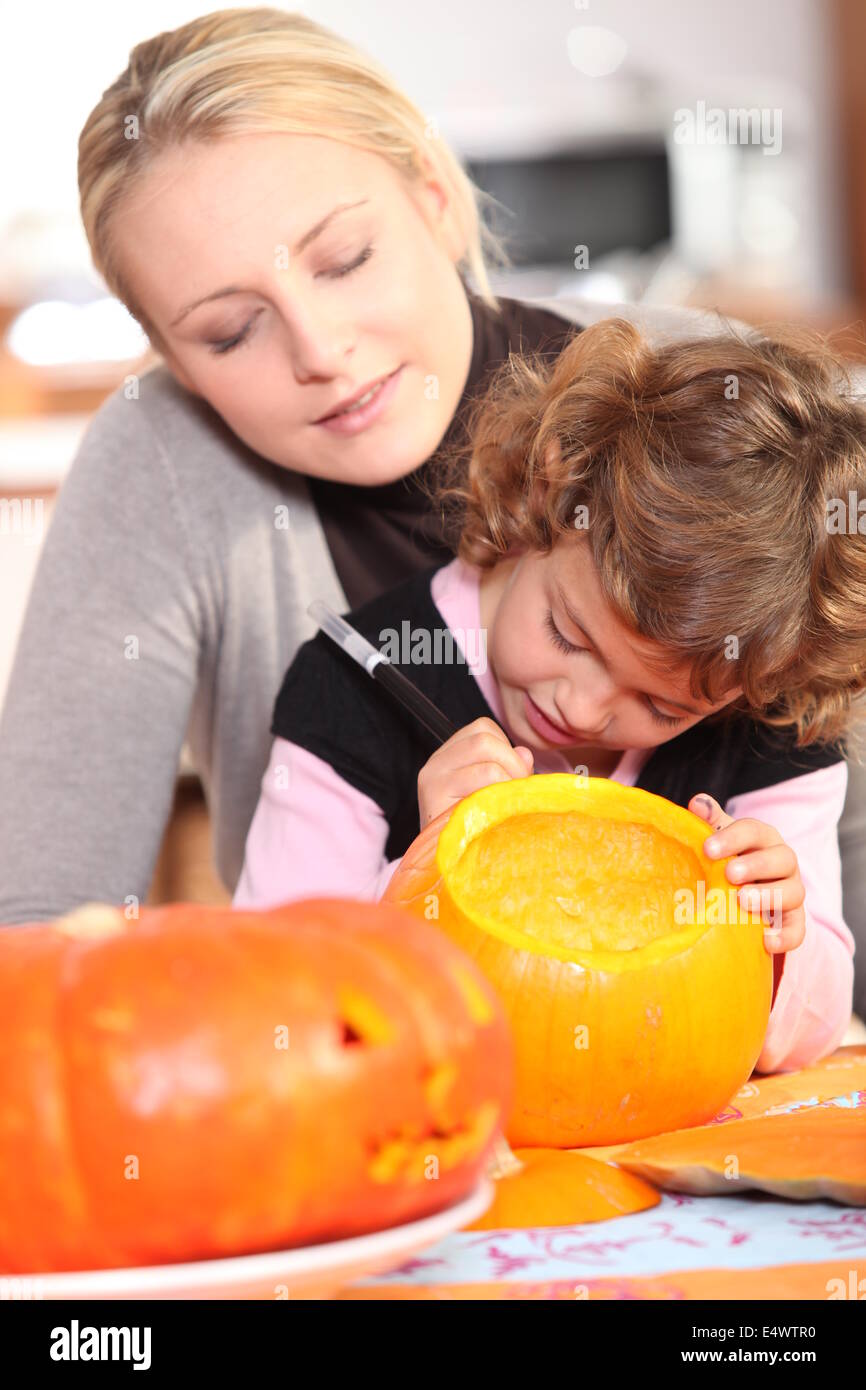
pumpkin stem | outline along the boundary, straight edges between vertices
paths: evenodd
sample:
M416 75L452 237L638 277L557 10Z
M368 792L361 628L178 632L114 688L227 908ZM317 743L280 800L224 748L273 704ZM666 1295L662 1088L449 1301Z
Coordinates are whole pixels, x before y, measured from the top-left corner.
M488 1167L488 1174L491 1178L496 1179L512 1175L522 1170L523 1165L514 1153L503 1134L497 1134L494 1140L492 1159Z

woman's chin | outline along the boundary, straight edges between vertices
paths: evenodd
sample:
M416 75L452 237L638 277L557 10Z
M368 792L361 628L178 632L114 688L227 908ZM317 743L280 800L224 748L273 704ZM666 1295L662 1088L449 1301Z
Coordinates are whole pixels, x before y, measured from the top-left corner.
M411 474L425 462L425 455L419 455L416 459L414 452L407 458L401 450L401 456L393 459L383 455L381 446L377 447L375 441L364 442L362 447L353 447L353 441L349 439L344 442L350 446L340 458L340 448L330 449L324 457L314 458L307 454L301 467L292 465L293 471L301 472L310 477L338 483L372 488L387 485ZM359 436L358 445L362 444Z

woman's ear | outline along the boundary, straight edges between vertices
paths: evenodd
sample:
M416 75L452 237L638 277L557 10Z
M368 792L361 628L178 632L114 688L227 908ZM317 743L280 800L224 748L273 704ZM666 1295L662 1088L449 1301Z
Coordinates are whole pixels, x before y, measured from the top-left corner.
M413 196L421 214L435 238L455 265L463 259L467 252L468 238L465 229L460 229L447 193L429 156L422 154L421 158L424 174L413 190Z

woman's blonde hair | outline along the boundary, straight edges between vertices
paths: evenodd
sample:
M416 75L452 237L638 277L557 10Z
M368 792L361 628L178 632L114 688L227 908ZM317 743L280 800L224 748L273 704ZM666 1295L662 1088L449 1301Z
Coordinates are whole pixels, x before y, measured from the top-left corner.
M495 312L500 308L489 284L486 261L508 263L504 246L484 220L483 206L494 201L474 185L445 141L384 70L351 43L304 16L271 8L218 10L136 45L123 74L107 89L85 123L79 139L78 174L81 214L95 268L158 346L159 338L127 282L111 233L111 215L163 150L185 141L212 141L242 134L279 132L325 137L381 155L410 183L432 174L444 186L467 251L459 269L474 282L473 289Z
M861 729L866 683L866 517L851 516L851 497L866 499L866 411L848 382L843 364L817 335L801 331L727 333L653 345L625 319L608 319L575 334L552 364L537 354L509 357L467 416L465 445L450 455L436 493L447 518L459 526L459 557L484 568L523 550L549 551L558 539L584 532L605 597L624 624L662 647L661 667L689 663L693 695L716 701L739 684L744 694L731 704L769 726L795 728L799 743L830 742Z

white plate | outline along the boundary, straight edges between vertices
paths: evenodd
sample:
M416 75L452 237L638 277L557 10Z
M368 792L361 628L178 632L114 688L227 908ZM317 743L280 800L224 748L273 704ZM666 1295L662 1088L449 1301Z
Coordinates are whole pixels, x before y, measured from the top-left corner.
M271 1251L246 1256L144 1267L31 1275L8 1276L29 1286L29 1297L52 1299L266 1299L274 1301L294 1297L326 1297L355 1281L399 1266L420 1250L479 1218L488 1209L493 1197L493 1184L485 1177L472 1193L457 1204L423 1219L363 1236L282 1251Z

